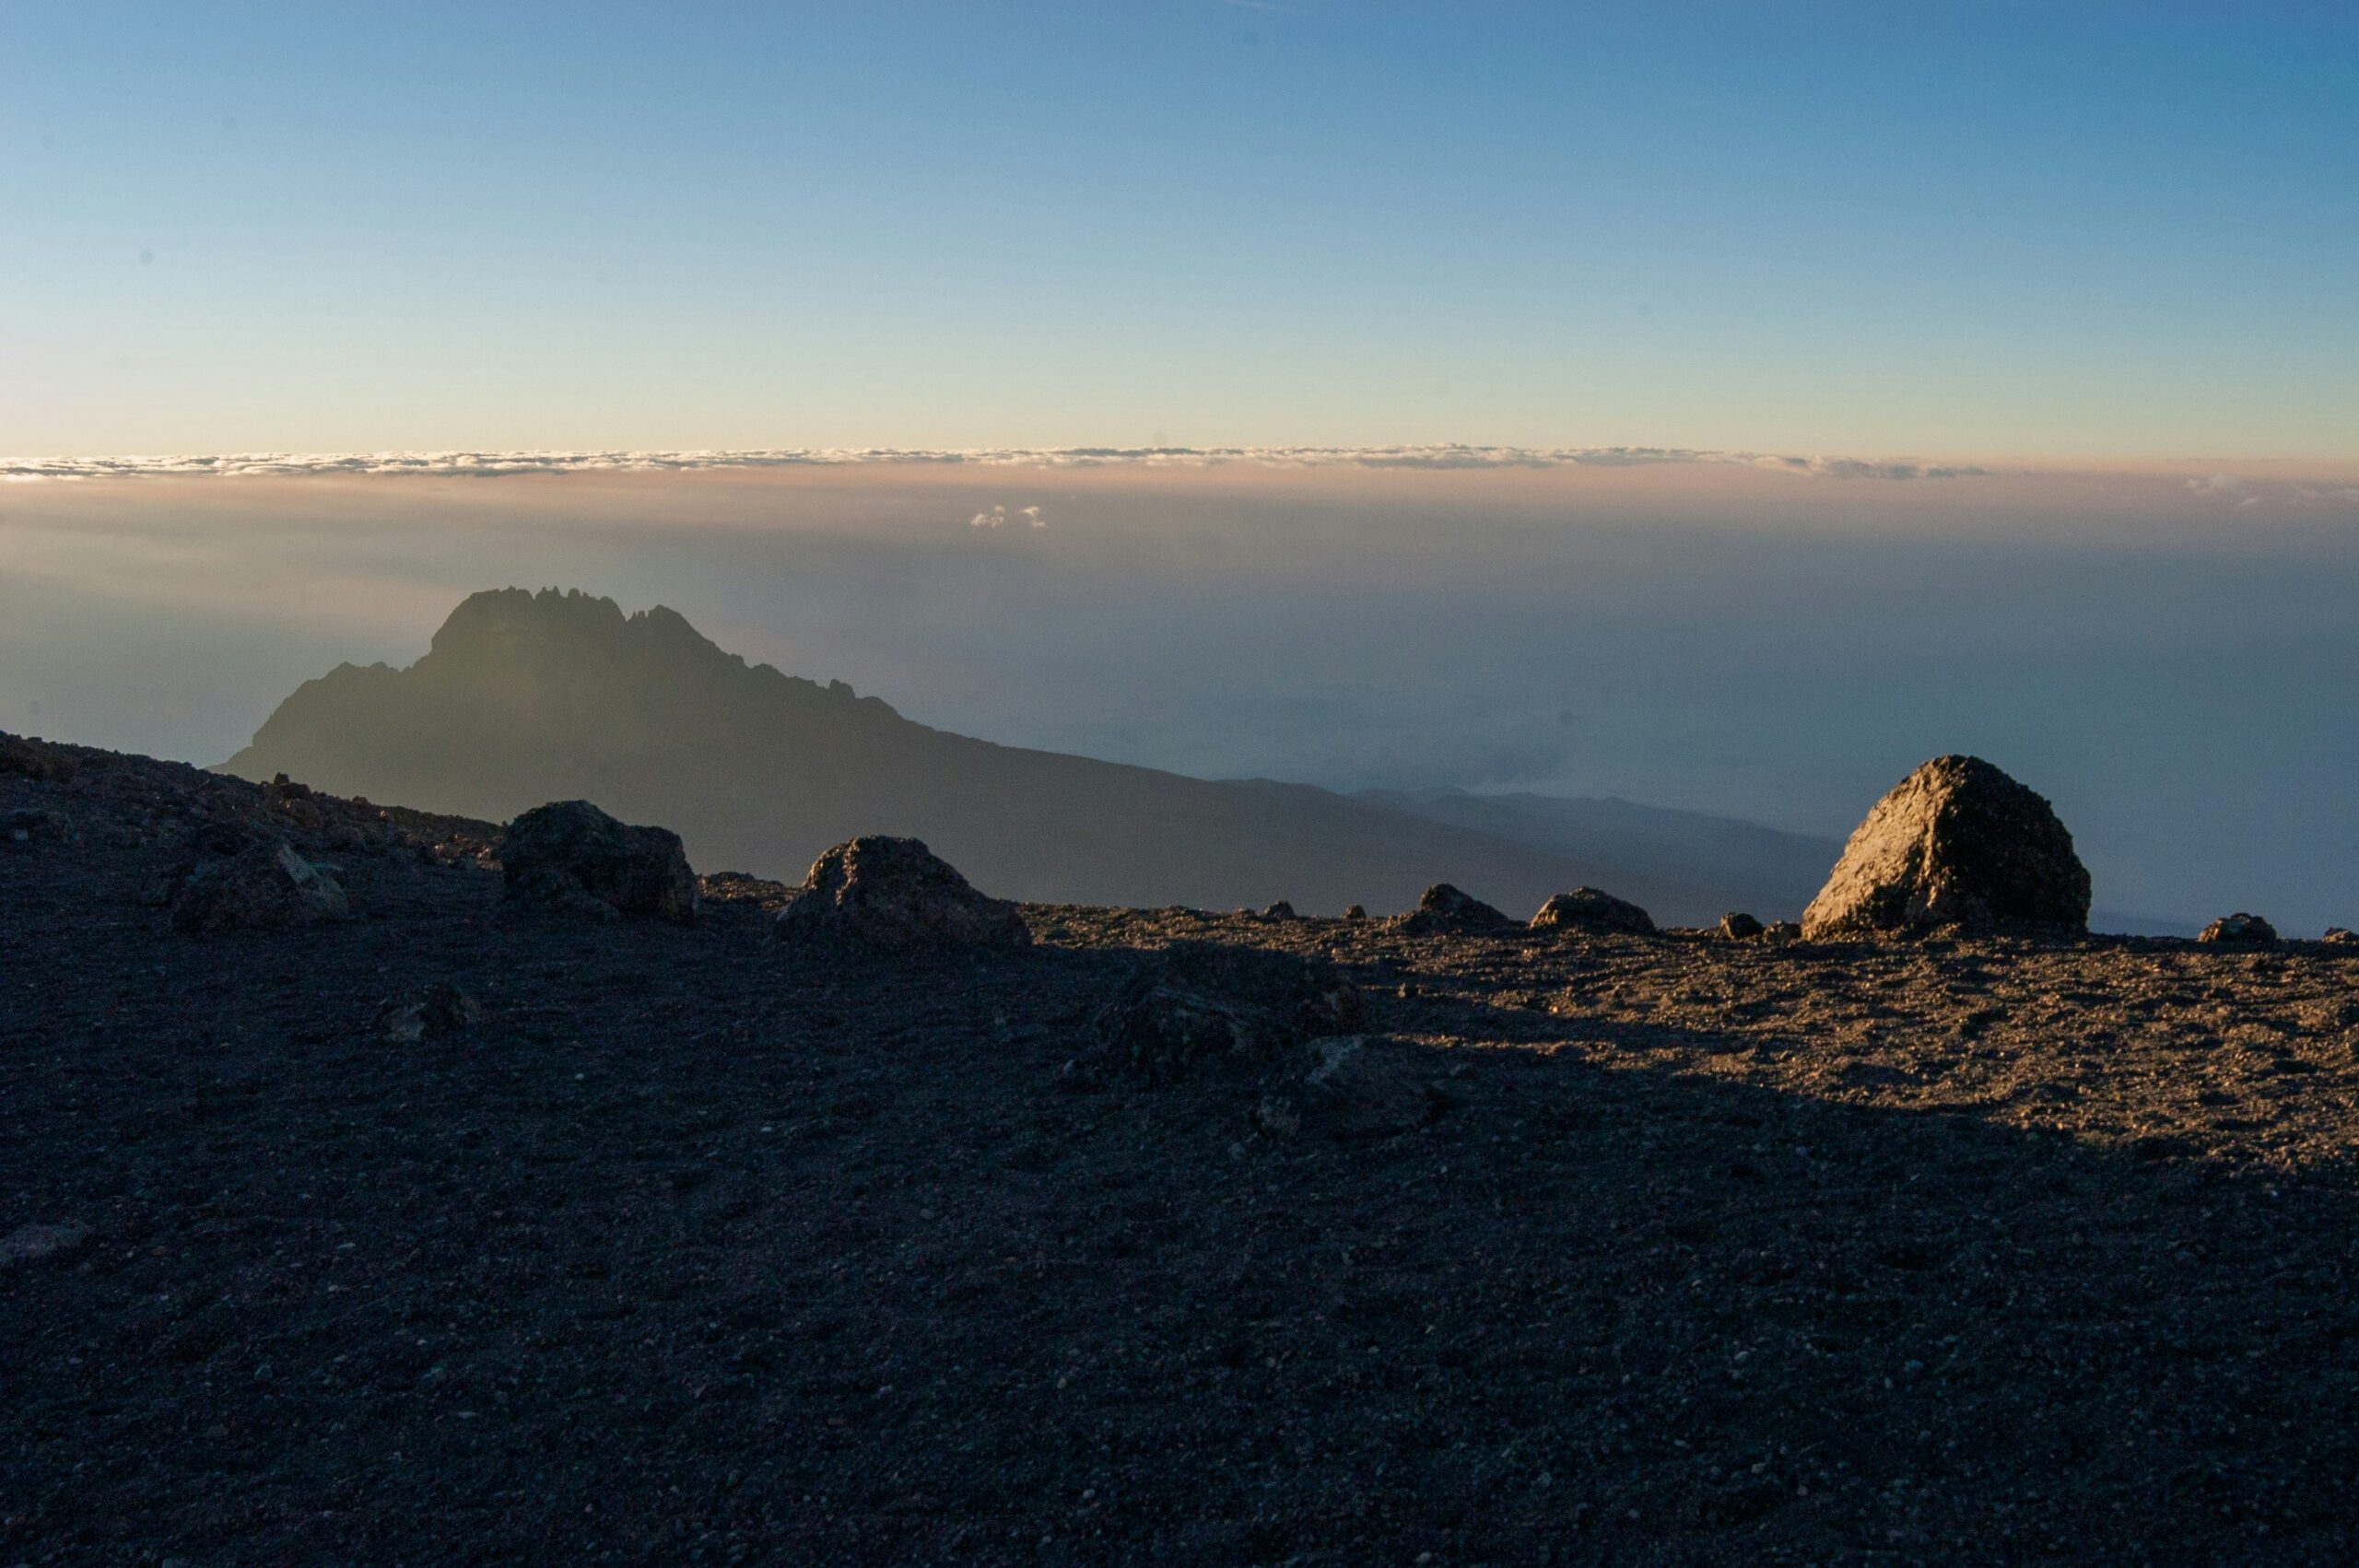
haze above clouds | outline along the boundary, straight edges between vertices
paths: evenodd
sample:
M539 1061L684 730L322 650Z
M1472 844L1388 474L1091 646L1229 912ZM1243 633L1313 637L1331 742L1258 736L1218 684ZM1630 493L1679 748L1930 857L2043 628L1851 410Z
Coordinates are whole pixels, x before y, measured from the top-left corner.
M1843 480L1726 462L1461 467L1012 462L858 463L465 477L170 477L18 485L0 492L0 727L214 763L232 753L286 693L341 661L410 662L459 598L488 585L579 585L637 607L666 603L734 652L883 696L917 720L967 733L1214 776L1270 776L1344 787L1447 785L1629 797L1839 835L1910 765L1944 750L1984 754L2052 796L2080 837L2107 907L2188 919L2250 905L2297 930L2359 915L2359 731L2347 718L2359 678L2359 508L2329 472L2257 470L2227 487L2198 470L2001 472L1948 483Z

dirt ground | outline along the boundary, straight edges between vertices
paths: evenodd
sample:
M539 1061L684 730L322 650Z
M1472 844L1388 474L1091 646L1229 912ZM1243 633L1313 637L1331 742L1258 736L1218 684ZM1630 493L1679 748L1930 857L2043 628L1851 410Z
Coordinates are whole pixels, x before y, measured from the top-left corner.
M1032 907L1033 952L980 961L847 961L769 941L772 884L713 880L695 928L567 920L506 909L484 826L299 796L132 757L23 745L0 753L0 810L58 813L0 850L0 1258L21 1226L70 1226L0 1267L0 1562L2348 1562L2359 1556L2359 949L2290 942L2246 953L2153 939L1788 945L1702 937L1408 937L1385 923ZM1368 992L1371 1030L1429 1078L1445 1109L1420 1129L1357 1142L1269 1133L1236 1073L1157 1089L1065 1069L1142 952L1182 937L1332 956ZM275 823L344 872L358 920L276 932L175 933L154 891L195 826L226 815ZM401 1042L379 1015L442 982L481 1003L473 1027Z

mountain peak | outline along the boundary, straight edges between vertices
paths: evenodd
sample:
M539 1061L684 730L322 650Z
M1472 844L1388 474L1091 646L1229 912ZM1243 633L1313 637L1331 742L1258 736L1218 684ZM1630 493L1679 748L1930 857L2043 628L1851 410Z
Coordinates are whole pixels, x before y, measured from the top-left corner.
M428 658L443 665L535 661L544 656L630 660L683 652L734 662L676 612L662 605L627 614L613 599L571 589L545 588L537 591L513 587L474 592L452 611L432 638Z

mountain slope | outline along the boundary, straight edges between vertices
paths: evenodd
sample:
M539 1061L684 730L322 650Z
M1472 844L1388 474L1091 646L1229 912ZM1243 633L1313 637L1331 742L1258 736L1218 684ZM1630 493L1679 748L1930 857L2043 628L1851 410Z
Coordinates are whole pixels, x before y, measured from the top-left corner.
M414 666L341 666L290 696L224 770L252 778L282 772L323 790L499 819L554 798L586 797L628 820L660 823L682 833L697 865L795 879L827 846L863 832L917 835L994 895L1040 901L1224 907L1288 899L1309 913L1360 901L1378 912L1408 907L1426 884L1447 879L1520 915L1577 883L1604 885L1672 920L1714 919L1730 898L1712 878L1673 874L1510 841L1489 832L1298 784L1199 780L1156 770L996 744L924 727L837 682L823 686L724 653L668 608L626 615L610 599L512 589L475 594L457 608Z

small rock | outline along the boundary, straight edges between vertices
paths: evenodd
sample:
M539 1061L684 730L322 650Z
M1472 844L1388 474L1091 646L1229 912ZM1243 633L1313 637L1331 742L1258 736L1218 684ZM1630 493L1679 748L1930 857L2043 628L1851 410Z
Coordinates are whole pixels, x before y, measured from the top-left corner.
M1367 909L1357 902L1346 906L1342 917L1346 922L1363 922L1368 919Z
M56 1223L27 1223L0 1238L0 1269L73 1255L89 1243L93 1234L88 1226L74 1222Z
M1016 906L976 891L959 872L916 838L865 836L834 847L822 855L776 919L775 931L780 940L897 952L962 949L1016 951L1031 946L1030 933Z
M1801 925L1811 938L1957 926L1972 929L2015 928L2085 931L2091 890L2090 877L2048 802L1989 763L1970 756L1948 755L1922 764L1877 802L1851 837L1827 882L1805 911Z
M1280 900L1270 905L1262 911L1262 919L1271 920L1292 920L1297 918L1294 907L1289 901Z
M1360 994L1330 965L1281 952L1182 942L1142 965L1096 1019L1100 1058L1131 1075L1158 1083L1178 1081L1210 1064L1265 1064L1304 1039L1344 1033L1358 1023L1364 1009Z
M170 897L170 919L176 929L195 934L238 929L286 929L351 918L349 900L334 868L307 861L283 839L272 835L250 836L236 852L196 862L181 876ZM198 836L200 848L219 848L242 837L231 825L221 824Z
M1725 939L1741 941L1757 938L1765 935L1766 928L1758 919L1746 912L1730 912L1723 916L1719 926L1719 934Z
M449 1037L464 1032L481 1021L482 1010L478 1001L448 984L438 982L428 986L420 1000L407 1003L386 1002L380 1007L376 1027L390 1041L405 1044Z
M520 814L506 827L498 847L509 898L600 918L634 917L687 924L695 921L698 899L698 883L676 834L661 827L626 825L587 801L551 802Z
M1570 893L1551 895L1529 923L1533 930L1572 930L1616 931L1636 934L1653 934L1658 928L1647 911L1636 905L1594 888L1582 886Z
M1514 928L1515 922L1496 908L1445 883L1433 885L1424 893L1416 908L1398 920L1401 930L1414 934L1427 933L1498 931Z
M2201 930L2197 939L2200 942L2230 945L2262 945L2275 942L2279 939L2273 927L2263 918L2247 912L2238 912L2213 920Z
M1374 1046L1359 1036L1311 1039L1290 1065L1284 1080L1263 1094L1255 1111L1256 1123L1274 1137L1296 1137L1306 1133L1339 1140L1380 1138L1415 1129L1435 1118L1441 1100L1416 1070L1407 1052L1398 1047Z

